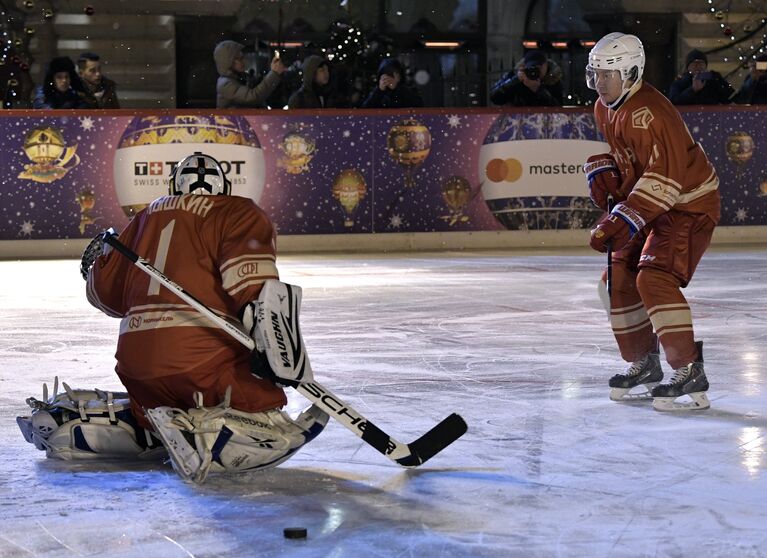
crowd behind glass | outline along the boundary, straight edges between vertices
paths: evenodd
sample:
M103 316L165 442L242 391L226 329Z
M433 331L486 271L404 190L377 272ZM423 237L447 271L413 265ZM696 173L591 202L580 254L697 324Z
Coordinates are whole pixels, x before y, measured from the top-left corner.
M292 90L284 91L290 84L283 79L288 69L276 50L270 61L268 71L261 75L246 67L243 44L227 40L216 44L211 62L215 66L219 76L216 83L216 108L350 108L410 108L424 106L419 90L412 82L409 69L396 57L382 59L376 75L367 88L358 83L351 85L342 68L320 54L310 54L298 65L300 80ZM34 90L30 103L33 108L62 109L120 108L118 85L103 73L100 55L84 51L75 62L68 57L54 57L47 65L43 83ZM767 104L767 54L758 55L748 62L749 73L739 89L735 90L721 74L709 69L707 55L699 50L692 50L686 56L683 70L665 94L676 105L747 104ZM557 63L540 50L531 50L526 53L521 61L490 88L489 99L493 106L560 106L564 105L563 72Z

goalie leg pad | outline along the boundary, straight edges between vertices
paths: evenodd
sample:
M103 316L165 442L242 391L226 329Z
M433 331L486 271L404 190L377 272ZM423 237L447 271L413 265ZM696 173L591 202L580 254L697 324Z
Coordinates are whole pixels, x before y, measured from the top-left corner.
M327 423L329 416L314 405L294 420L285 413L276 409L255 413L248 413L229 408L229 390L223 403L213 408L202 407L202 396L196 397L197 407L186 411L164 407L146 410L147 416L168 450L174 470L185 480L202 483L210 472L241 472L274 467L287 460L322 431Z
M161 444L147 431L138 425L130 410L128 393L73 389L63 382L65 392L58 394L58 379L55 379L53 396L48 397L47 385L43 385L43 401L30 397L27 402L33 410L30 416L17 417L17 423L26 441L33 444L38 449L46 452L47 457L65 460L159 459L167 454Z

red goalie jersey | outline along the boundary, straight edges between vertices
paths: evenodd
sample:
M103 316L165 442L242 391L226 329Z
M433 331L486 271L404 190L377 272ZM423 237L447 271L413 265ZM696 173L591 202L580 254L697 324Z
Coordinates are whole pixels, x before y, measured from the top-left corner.
M253 412L280 407L286 403L284 392L270 382L255 378L250 372L248 350L138 268L117 252L112 251L97 259L88 278L87 297L92 305L110 316L122 318L116 356L116 371L131 396L135 416L144 423L143 409L166 405L186 409L194 406L192 396L195 391L202 391L206 407L220 402L228 385L232 387L232 407L243 411ZM265 280L279 278L275 263L275 240L272 224L262 210L249 199L233 196L187 195L160 197L138 214L120 236L120 241L152 264L218 314L237 323L239 310L246 304L256 299Z
M649 224L657 216L672 209L688 213L705 214L716 224L720 217L720 203L717 175L701 146L694 141L679 113L666 97L649 84L643 83L641 87L625 101L618 111L610 110L600 102L595 103L595 116L598 127L613 149L612 155L617 161L622 179L620 192Z

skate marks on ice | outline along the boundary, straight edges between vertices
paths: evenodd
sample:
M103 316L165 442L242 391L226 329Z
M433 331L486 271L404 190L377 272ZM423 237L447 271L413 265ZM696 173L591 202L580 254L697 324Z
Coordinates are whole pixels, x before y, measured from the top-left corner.
M4 519L0 556L17 546L36 556L55 556L65 548L74 555L98 554L109 548L112 556L252 556L255 548L258 556L329 556L423 555L458 556L472 555L475 547L479 556L502 556L510 536L487 522L495 510L467 515L462 511L470 500L452 496L448 486L464 487L473 481L452 476L472 477L468 471L419 470L414 476L410 471L394 474L382 489L371 486L376 480L369 474L290 467L226 478L213 477L203 486L186 485L169 470L147 468L90 470L60 465L39 467L36 475L45 477L45 484L62 492L38 504L58 507L58 513L21 515ZM283 538L282 529L291 524L308 528L310 545L300 546ZM473 483L498 482L492 474L482 474ZM88 505L72 506L72 493ZM30 535L30 523L43 525ZM120 514L130 521L113 521ZM374 476L387 476L387 470Z
M765 252L707 253L686 295L692 304L698 336L705 340L712 409L690 416L655 413L648 403L618 404L608 400L607 379L622 367L594 287L603 264L601 256L534 256L451 254L411 257L281 258L281 278L304 286L303 330L316 375L394 436L411 440L450 411L464 415L470 431L421 470L401 472L336 424L276 471L212 479L200 488L183 484L167 465L89 467L51 462L22 439L13 418L29 409L23 402L57 374L74 387L120 389L112 370L117 323L86 306L76 261L0 262L0 272L13 283L0 294L3 334L0 338L0 556L103 554L114 556L268 556L433 556L437 557L602 556L765 556L767 389L763 296L767 267ZM281 530L289 525L309 528L307 541L285 541ZM38 274L58 278L41 296L26 276ZM293 415L307 403L291 396L289 410ZM45 342L39 352L15 349Z

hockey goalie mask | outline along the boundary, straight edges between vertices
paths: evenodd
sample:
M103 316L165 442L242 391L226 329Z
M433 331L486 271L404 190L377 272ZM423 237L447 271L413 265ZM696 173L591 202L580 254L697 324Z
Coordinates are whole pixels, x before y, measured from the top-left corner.
M178 163L171 175L169 181L169 195L191 194L208 195L229 195L231 191L231 185L218 161L212 157L199 152L195 152Z
M645 62L645 55L642 42L635 36L615 32L607 35L598 41L589 53L586 71L586 82L589 89L596 90L596 70L617 71L621 81L621 93L617 99L608 105L611 108L621 102L632 85L642 78Z

